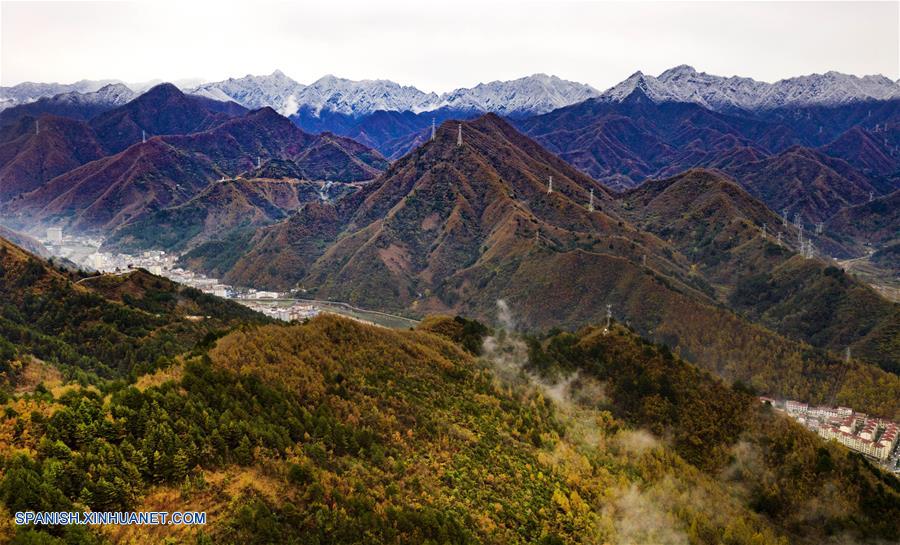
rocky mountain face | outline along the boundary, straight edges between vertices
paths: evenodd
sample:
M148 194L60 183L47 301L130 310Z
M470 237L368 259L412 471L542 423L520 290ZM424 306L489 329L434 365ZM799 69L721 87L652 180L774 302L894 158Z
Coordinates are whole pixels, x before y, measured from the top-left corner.
M268 76L258 76L248 75L241 78L231 78L218 82L206 83L190 90L191 94L205 97L225 102L233 101L249 109L258 109L266 106L271 107L284 116L289 116L295 113L298 106L298 95L305 87L277 70Z
M598 91L589 86L541 74L510 81L496 81L441 94L423 92L411 86L404 86L388 80L369 80L355 81L328 75L307 86L297 83L277 71L269 76L251 76L203 85L189 92L221 100L232 100L247 107L270 106L292 119L303 129L312 132L329 132L350 137L377 149L385 156L398 158L420 143L419 133L430 128L432 121L439 122L451 118L470 118L490 111L504 116L521 117L543 113L599 95Z
M424 92L412 86L404 86L388 80L351 80L328 75L306 86L292 80L278 70L268 76L250 76L202 85L188 92L220 100L232 100L248 108L270 106L287 116L299 113L303 116L320 117L324 114L337 114L358 117L381 111L418 113L446 109L461 112L492 112L507 116L521 116L543 113L596 96L600 93L588 85L567 81L554 76L538 74L514 80L482 83L472 88L461 88L442 94Z
M495 81L488 83L481 83L470 89L459 89L442 95L435 109L446 108L450 110L468 112L491 112L507 117L521 117L549 112L555 109L587 100L598 95L598 91L589 85L568 81L557 77L544 74L537 74L509 81Z

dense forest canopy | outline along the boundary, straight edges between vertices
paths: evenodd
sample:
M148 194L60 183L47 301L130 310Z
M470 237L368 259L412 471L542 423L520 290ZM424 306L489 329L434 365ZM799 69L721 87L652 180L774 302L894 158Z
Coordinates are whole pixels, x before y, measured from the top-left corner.
M38 385L8 397L0 430L3 458L0 498L7 513L23 510L148 510L188 505L212 513L208 526L178 531L145 527L106 527L95 531L77 527L9 528L14 543L146 542L166 537L181 543L630 543L823 543L851 536L859 540L890 539L897 531L900 484L841 447L828 444L759 404L746 390L731 387L616 324L608 334L599 328L534 337L489 329L467 319L431 317L416 331L394 331L324 315L306 324L241 327L131 382L103 382L103 389Z

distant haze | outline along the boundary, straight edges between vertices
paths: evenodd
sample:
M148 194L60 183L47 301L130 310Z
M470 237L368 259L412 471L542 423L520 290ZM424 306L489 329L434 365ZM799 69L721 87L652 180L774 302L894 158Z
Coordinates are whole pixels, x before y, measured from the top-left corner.
M66 83L81 79L114 78L130 82L200 78L209 81L252 74L267 74L277 68L303 84L329 73L353 79L384 78L438 92L542 72L606 89L637 70L652 74L683 63L717 75L740 75L766 81L831 70L860 75L879 73L896 80L899 76L900 13L899 2L719 2L529 2L469 0L433 2L335 2L296 3L104 2L2 2L0 14L0 86L29 81Z

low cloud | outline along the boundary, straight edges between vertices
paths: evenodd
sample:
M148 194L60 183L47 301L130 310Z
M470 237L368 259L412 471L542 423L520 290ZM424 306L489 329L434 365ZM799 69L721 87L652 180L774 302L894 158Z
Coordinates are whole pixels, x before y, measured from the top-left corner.
M607 514L611 516L614 522L617 536L616 544L621 545L687 545L689 541L686 535L675 518L658 507L657 503L640 490L636 485L632 485L623 492L613 503L608 510Z
M649 450L655 449L660 446L660 441L653 435L649 432L644 430L621 430L616 435L614 439L614 444L627 453L634 456L638 456Z
M296 114L299 108L298 102L294 94L290 94L286 99L281 109L280 114L286 117Z

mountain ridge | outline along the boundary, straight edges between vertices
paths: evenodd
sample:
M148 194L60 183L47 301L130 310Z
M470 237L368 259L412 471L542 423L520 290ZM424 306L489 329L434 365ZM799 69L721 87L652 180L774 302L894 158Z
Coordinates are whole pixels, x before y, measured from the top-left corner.
M887 100L900 98L900 85L881 75L854 76L831 71L825 73L786 78L773 83L767 83L744 77L723 77L700 72L687 65L680 65L664 71L655 77L646 75L639 71L601 94L600 100L621 101L636 89L641 89L655 102L692 102L717 111L742 110L748 111L817 105L834 105L872 100Z
M299 172L312 178L351 181L371 178L387 166L386 161L377 153L355 142L335 136L308 134L270 108L266 107L238 117L222 117L200 113L192 120L177 122L190 124L197 122L204 126L212 119L221 119L221 123L200 132L149 137L146 142L139 141L116 154L105 156L60 175L13 202L4 204L4 212L23 223L62 223L77 230L113 230L152 211L182 203L218 179L252 172L263 159L291 160ZM198 111L171 89L164 89L190 111ZM117 116L126 119L124 124L132 133L136 126L127 111Z

